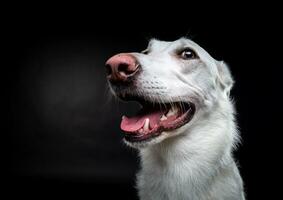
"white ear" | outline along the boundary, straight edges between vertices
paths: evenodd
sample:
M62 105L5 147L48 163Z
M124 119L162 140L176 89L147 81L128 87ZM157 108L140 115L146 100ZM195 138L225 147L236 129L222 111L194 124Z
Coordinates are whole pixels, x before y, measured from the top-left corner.
M231 73L227 65L222 61L216 61L216 63L218 71L218 81L216 82L219 82L221 88L224 92L225 93L226 93L228 97L230 93L230 91L234 83Z

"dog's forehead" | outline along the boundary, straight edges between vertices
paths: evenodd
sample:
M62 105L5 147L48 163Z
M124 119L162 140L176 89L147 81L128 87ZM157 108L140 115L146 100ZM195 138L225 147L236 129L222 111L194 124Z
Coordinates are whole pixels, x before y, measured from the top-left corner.
M148 48L149 49L152 51L161 51L167 49L171 49L185 47L189 47L193 48L200 49L201 47L191 40L187 38L180 38L180 39L173 41L163 41L156 39L152 39L149 41Z

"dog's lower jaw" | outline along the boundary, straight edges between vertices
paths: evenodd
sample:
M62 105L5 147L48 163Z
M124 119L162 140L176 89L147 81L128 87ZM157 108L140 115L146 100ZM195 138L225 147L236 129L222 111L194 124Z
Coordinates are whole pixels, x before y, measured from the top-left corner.
M229 108L217 108L206 118L202 117L202 122L195 121L188 131L188 133L184 133L175 137L168 138L160 143L140 149L141 163L141 169L137 176L137 187L139 191L140 200L168 200L175 199L180 200L184 199L197 200L219 200L223 199L234 200L243 200L244 196L242 180L240 176L236 165L232 157L232 151L237 135L233 117L232 106L228 105ZM223 110L228 110L226 118L223 115Z

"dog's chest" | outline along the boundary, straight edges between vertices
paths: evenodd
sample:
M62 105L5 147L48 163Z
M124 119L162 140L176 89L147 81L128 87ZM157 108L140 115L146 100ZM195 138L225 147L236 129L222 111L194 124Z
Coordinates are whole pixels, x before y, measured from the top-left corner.
M141 170L137 176L137 185L139 192L139 194L142 200L149 200L153 199L157 200L161 199L165 200L178 199L182 200L183 199L197 199L194 198L196 190L188 172L190 170L185 168L181 165L171 164L166 164L158 162L157 165L156 160L149 163L148 162L144 165L143 165Z
M188 184L181 183L181 181L176 177L172 176L168 173L164 172L158 172L153 170L151 171L141 171L138 175L137 180L138 178L138 188L140 195L142 198L140 199L157 199L155 200L163 199L165 200L180 198L180 196L186 196L183 191L187 191L184 186Z

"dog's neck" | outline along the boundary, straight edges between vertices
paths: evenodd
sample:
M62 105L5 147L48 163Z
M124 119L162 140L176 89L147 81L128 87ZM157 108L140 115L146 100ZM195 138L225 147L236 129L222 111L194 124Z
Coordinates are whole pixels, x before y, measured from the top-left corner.
M205 113L200 111L198 116L196 116L190 127L181 134L167 139L160 143L144 149L140 150L142 170L138 175L138 181L139 187L145 187L142 181L147 182L155 176L156 180L152 180L152 187L163 187L176 192L187 192L196 197L197 196L206 193L212 189L211 187L213 180L217 177L219 173L224 173L225 170L233 171L235 167L231 152L237 138L237 132L235 126L233 114L233 105L228 100L225 104L221 103L213 107L210 111ZM163 182L166 180L171 184Z

